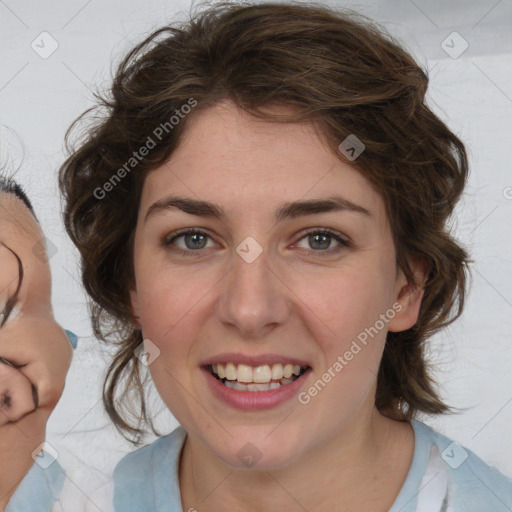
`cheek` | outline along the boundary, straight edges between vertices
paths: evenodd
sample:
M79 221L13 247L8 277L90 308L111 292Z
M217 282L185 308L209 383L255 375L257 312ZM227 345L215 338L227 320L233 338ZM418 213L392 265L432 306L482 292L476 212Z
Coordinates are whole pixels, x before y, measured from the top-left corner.
M325 351L338 353L350 345L351 341L367 328L372 327L382 314L389 308L392 295L392 287L391 280L384 278L381 270L376 264L365 264L361 263L334 270L305 279L296 279L292 286L300 300L306 307L300 306L308 320L304 321L310 328L318 344L322 344Z
M166 390L174 388L173 396L179 394L180 387L176 382L184 383L189 381L194 342L199 336L199 331L205 319L200 318L201 312L200 302L207 292L205 280L198 280L181 272L160 270L153 269L153 273L147 273L144 277L137 280L137 294L139 319L141 327L143 338L148 339L157 346L160 352L158 356L150 366L150 371L156 386L165 402L169 405L169 400L173 399Z
M322 359L317 368L317 372L309 387L305 388L299 398L308 404L304 409L305 414L310 414L313 409L317 418L332 418L332 423L321 427L335 431L346 418L357 411L361 404L370 400L372 390L375 385L387 333L387 322L382 321L381 316L390 310L392 299L392 280L383 278L375 265L361 266L345 269L329 279L315 279L315 287L304 283L302 288L296 288L297 294L308 307L302 307L303 319L320 350ZM333 410L339 411L340 415L332 415Z
M157 339L164 337L173 330L189 316L205 294L205 281L187 277L183 272L153 269L152 273L147 273L137 280L137 296L140 321L144 335L153 336Z

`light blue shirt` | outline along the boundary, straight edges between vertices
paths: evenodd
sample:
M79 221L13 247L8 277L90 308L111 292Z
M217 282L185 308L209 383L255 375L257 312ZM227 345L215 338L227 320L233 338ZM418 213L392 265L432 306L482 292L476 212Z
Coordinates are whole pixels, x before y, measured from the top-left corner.
M40 453L37 461L32 464L31 468L17 488L15 492L9 501L5 512L50 512L61 493L66 476L64 471L57 461L50 454L43 452Z
M56 459L50 454L43 450L36 458L29 471L25 476L10 499L4 512L50 512L59 498L66 478L66 474ZM66 329L65 331L71 344L76 349L78 338L74 333Z
M512 512L512 480L484 462L473 452L418 421L411 420L415 435L415 446L411 466L403 485L389 512ZM116 512L183 512L181 502L178 478L179 456L187 434L181 426L169 435L161 438L151 444L125 456L117 465L114 472L114 508Z

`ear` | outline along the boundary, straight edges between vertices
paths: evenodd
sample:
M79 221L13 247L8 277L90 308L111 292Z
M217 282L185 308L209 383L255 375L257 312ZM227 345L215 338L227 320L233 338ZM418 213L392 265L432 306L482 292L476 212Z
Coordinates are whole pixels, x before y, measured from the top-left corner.
M414 326L418 319L421 304L424 293L423 286L427 279L428 275L427 265L425 261L418 259L410 260L410 266L414 276L415 280L419 285L409 281L401 269L399 269L395 290L395 303L392 308L396 310L396 315L390 321L388 325L389 332L398 332L406 330Z
M139 310L139 304L137 290L133 288L129 290L130 296L131 308L134 318L134 322L137 327L140 327Z

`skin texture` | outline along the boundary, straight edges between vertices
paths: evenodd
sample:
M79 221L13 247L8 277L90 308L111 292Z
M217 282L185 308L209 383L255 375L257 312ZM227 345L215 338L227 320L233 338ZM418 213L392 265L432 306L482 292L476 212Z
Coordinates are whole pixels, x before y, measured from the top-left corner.
M388 510L404 482L412 458L414 437L411 425L386 419L374 407L376 379L387 330L400 331L411 327L416 322L423 292L410 285L395 264L395 251L383 200L362 175L329 151L311 125L281 125L256 120L226 101L191 118L185 136L170 161L147 176L143 189L134 245L135 289L131 291L132 306L145 338L157 346L161 354L148 366L160 396L188 433L180 464L180 486L184 510L310 510ZM207 358L228 352L250 355L275 354L306 360L313 370L304 380L301 391L308 389L350 346L355 337L396 304L401 308L387 324L309 404L303 406L295 397L269 410L242 411L220 402L209 389L200 366ZM325 198L338 194L370 211L370 215L349 211L326 212L275 222L273 213L283 202ZM144 220L149 206L171 194L214 202L225 209L226 220L195 216L175 209L159 210ZM234 250L249 235L264 249L256 260L248 264ZM204 245L184 236L166 246L163 242L182 228L196 228L209 235ZM306 236L313 229L330 228L351 244L347 247L332 239L316 241ZM237 455L248 442L256 446L262 457L248 470ZM179 249L201 254L195 257L178 254ZM423 278L421 266L412 266L418 278Z
M18 293L18 301L7 318L2 318L3 324L0 328L0 356L10 364L0 363L0 402L5 391L11 396L10 407L0 407L0 452L2 459L0 474L0 510L5 507L17 487L33 463L32 453L44 441L47 420L62 394L72 355L72 348L65 332L54 320L51 304L51 274L44 247L39 243L43 236L39 225L23 202L12 194L0 193L0 310L4 310L9 299L16 293L20 280L18 257L23 267L23 278Z

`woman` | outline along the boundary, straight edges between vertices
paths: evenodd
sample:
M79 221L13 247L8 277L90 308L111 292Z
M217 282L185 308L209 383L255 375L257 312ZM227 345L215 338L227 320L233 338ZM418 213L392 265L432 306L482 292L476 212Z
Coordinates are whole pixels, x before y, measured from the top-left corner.
M442 414L451 410L436 393L424 353L424 340L459 316L464 302L468 256L445 227L468 176L465 146L424 103L428 79L409 54L370 23L319 5L262 3L257 5L221 4L201 12L188 23L156 31L126 56L116 75L105 114L61 167L60 185L66 199L65 220L68 233L82 254L83 284L94 301L93 322L97 336L120 344L105 383L104 398L108 413L121 431L139 441L148 416L144 402L146 369L165 403L181 425L175 432L125 457L115 470L115 510L201 511L238 510L506 511L512 504L512 481L486 465L479 457L414 419L418 413ZM133 392L141 400L139 410L127 398Z
M51 303L51 276L42 232L29 199L18 184L12 180L0 176L0 391L1 395L0 416L0 452L2 459L0 474L0 509L11 512L34 510L53 510L65 481L65 473L57 461L58 453L50 446L44 445L46 424L63 391L67 372L71 361L72 348L65 331L54 320Z

